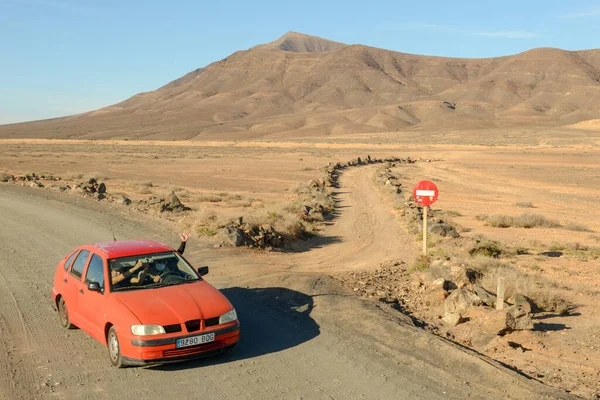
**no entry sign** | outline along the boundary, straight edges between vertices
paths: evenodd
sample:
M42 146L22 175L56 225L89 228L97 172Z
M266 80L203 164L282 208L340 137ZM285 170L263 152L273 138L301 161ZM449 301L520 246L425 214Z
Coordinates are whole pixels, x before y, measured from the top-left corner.
M427 180L423 180L418 182L413 191L414 198L417 203L423 206L429 206L433 204L437 200L439 192L437 186L432 182Z

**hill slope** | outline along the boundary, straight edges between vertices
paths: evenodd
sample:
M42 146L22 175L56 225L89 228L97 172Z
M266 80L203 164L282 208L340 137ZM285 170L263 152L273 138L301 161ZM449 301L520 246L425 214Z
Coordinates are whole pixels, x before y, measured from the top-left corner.
M192 72L154 91L140 94L118 104L85 114L50 120L0 126L0 137L42 137L160 139L189 139L207 137L226 139L247 139L268 136L272 137L341 134L409 129L462 129L534 124L551 126L572 124L585 120L600 117L600 50L571 51L549 48L535 49L512 56L484 59L462 59L412 55L359 45L349 45L291 32L274 42L237 52L222 60Z

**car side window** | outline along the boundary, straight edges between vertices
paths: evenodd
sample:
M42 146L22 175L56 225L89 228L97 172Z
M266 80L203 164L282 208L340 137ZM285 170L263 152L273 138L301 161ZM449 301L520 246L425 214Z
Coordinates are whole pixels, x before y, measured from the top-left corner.
M71 270L70 273L74 276L81 279L85 265L90 253L90 251L86 250L82 250L77 257L74 262Z
M88 268L86 274L85 283L88 284L92 282L97 282L100 286L100 288L104 288L104 262L102 258L96 254L93 254Z
M78 251L75 251L66 261L64 265L64 269L67 270L68 270L73 260L78 253Z

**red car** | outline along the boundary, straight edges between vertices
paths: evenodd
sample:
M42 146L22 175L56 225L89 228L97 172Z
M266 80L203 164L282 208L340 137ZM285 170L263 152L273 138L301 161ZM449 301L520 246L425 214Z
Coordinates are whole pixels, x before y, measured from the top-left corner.
M208 267L201 267L195 270L186 259L171 247L154 241L144 240L131 240L100 243L80 247L58 263L52 291L52 298L60 317L61 324L66 328L78 327L107 347L112 365L119 367L131 365L146 365L185 360L224 352L237 344L240 336L240 325L234 308L224 295L201 277L208 273Z

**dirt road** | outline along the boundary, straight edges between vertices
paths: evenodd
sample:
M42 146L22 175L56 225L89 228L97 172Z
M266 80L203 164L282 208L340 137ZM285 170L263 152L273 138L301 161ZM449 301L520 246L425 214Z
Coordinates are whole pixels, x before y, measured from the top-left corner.
M386 206L371 192L366 175L358 173L344 177L341 200L346 206L324 235L337 238L330 248L335 256L326 258L328 244L317 245L301 254L257 254L231 249L216 249L198 242L190 243L188 252L192 262L211 265L209 281L222 289L236 307L242 324L242 341L230 355L202 361L161 367L121 369L111 368L105 348L80 331L63 331L50 304L50 293L56 262L81 243L110 240L109 220L115 229L118 238L150 237L176 245L177 241L170 225L138 216L134 217L84 200L0 184L0 399L153 398L344 399L496 399L572 398L567 395L519 375L486 358L413 327L407 318L398 313L358 299L338 286L328 274L352 262L348 249L356 249L356 268L366 267L368 257L389 257L387 244L375 252L392 214L383 211ZM303 256L310 267L301 270Z

